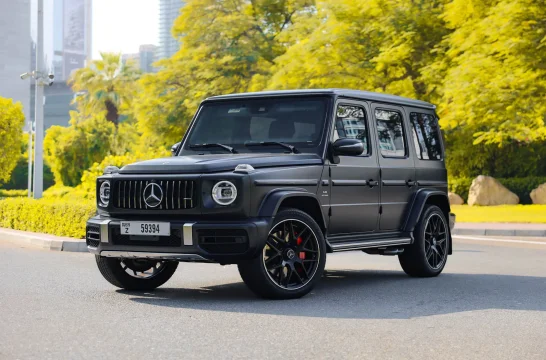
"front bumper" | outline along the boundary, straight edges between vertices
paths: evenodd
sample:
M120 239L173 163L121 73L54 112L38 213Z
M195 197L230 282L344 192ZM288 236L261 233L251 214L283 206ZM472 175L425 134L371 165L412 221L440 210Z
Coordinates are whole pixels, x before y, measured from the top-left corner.
M110 218L98 215L88 220L86 239L89 252L99 256L122 258L148 258L189 262L216 262L224 264L236 263L256 256L263 249L271 223L271 218L255 218L238 221L209 221L190 219L185 220L147 219L138 219L138 221L169 221L171 228L171 237L133 237L121 234L120 229L120 223L129 219Z

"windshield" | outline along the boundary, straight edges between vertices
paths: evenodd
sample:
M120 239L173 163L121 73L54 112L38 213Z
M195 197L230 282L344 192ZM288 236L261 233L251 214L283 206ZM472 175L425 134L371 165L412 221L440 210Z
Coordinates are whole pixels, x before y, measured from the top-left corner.
M227 153L226 149L217 144L232 147L237 152L291 152L285 145L294 146L298 152L308 153L317 151L321 141L325 123L328 97L309 97L295 98L254 99L248 99L207 103L204 104L188 137L182 153Z

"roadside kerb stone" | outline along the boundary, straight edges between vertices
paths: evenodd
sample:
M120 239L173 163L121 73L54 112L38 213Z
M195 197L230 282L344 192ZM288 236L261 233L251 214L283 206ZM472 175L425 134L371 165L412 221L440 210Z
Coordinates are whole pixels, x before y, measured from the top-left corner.
M56 251L79 252L87 252L87 248L85 240L65 237L59 237L51 235L14 230L10 229L0 228L0 241L5 241L18 244L31 246L42 249Z

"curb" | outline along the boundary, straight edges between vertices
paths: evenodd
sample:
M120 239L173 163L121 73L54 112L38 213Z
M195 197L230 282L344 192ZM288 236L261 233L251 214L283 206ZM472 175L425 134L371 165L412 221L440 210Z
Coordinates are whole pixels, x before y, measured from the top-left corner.
M527 237L546 237L546 230L534 230L512 229L458 229L456 228L452 230L452 235L467 235L490 236L504 236Z
M22 244L46 250L72 252L88 252L87 246L85 240L63 237L59 237L52 235L36 233L32 233L23 231L0 228L0 240L22 245Z

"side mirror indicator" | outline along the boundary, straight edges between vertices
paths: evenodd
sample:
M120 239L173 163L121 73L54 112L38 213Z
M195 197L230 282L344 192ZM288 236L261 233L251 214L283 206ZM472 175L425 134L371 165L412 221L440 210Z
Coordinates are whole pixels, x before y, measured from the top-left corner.
M174 144L171 148L171 152L172 156L175 156L178 151L181 144L179 141L178 143Z

